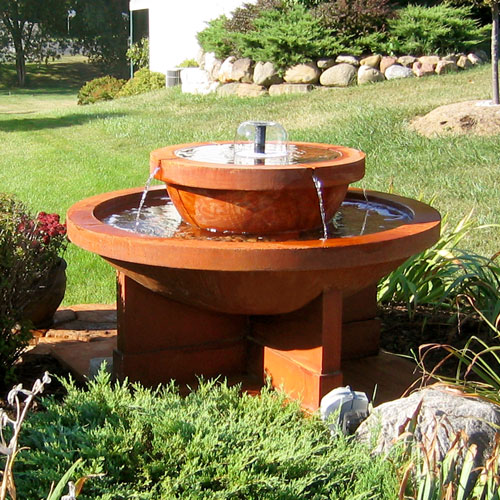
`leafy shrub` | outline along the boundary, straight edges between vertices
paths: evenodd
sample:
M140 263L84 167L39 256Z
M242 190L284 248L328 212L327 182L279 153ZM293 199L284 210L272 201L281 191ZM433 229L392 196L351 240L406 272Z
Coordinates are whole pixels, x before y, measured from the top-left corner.
M33 294L44 281L66 247L66 228L59 223L59 217L55 214L40 213L37 217L31 215L23 203L9 195L0 193L0 384L9 382L13 377L15 361L19 358L31 337L30 329L31 323L23 317L23 310L28 305Z
M388 21L388 41L384 48L386 52L403 53L409 53L414 55L435 54L444 54L465 51L475 47L488 39L490 27L486 26L481 27L477 21L471 17L471 8L467 6L453 7L446 4L442 4L431 7L426 7L411 5L398 11L398 16Z
M208 27L197 34L198 42L205 52L213 52L217 58L222 60L226 58L230 55L236 53L236 48L233 39L233 33L226 28L226 23L228 19L225 15L223 15L208 22Z
M179 68L187 68L198 67L199 65L197 61L193 59L186 59L176 66Z
M173 385L155 390L124 384L111 386L108 375L101 371L95 381L89 383L88 389L78 389L70 382L64 383L68 393L61 403L49 398L42 402L46 409L30 416L23 429L20 445L30 447L19 454L16 464L16 479L19 498L41 498L52 482L57 480L80 457L84 460L78 475L106 473L101 477L87 480L80 499L198 499L242 498L249 499L394 498L397 489L395 468L389 460L370 456L369 451L353 441L340 437L332 441L328 427L315 416L304 416L297 404L270 390L264 390L260 398L238 393L239 389L213 382L202 382L196 391L183 398L177 392Z
M106 76L94 79L86 83L80 90L78 94L78 104L83 105L90 104L101 101L111 100L115 98L125 83L125 81L108 75Z
M254 21L254 30L237 36L236 43L240 54L244 57L248 57L255 61L271 61L278 69L283 70L288 67L296 64L311 61L319 57L332 55L342 49L331 40L328 40L328 32L302 5L296 5L286 10L264 10Z
M383 303L404 303L411 313L417 305L423 305L456 310L461 297L469 297L470 301L461 304L460 312L473 314L477 309L489 322L494 322L500 314L500 265L495 261L498 254L491 259L469 252L461 250L458 245L463 238L475 227L470 214L451 230L447 230L447 225L443 224L443 231L439 240L433 247L413 256L379 283L378 300Z
M149 38L142 38L139 42L135 43L127 50L126 54L127 58L132 64L136 69L147 68L149 65Z
M147 68L143 68L134 73L134 77L125 83L118 93L116 97L131 96L159 89L165 88L166 83L165 80L165 76L161 73L151 71Z

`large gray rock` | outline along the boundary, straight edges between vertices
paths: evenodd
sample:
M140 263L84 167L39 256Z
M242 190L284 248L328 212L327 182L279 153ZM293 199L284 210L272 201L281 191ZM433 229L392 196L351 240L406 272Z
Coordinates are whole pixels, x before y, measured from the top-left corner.
M278 95L291 94L296 94L301 93L299 94L307 93L313 90L314 86L311 84L298 84L284 83L282 84L277 84L269 86L269 95L274 96Z
M199 68L185 68L180 71L181 87L183 93L202 94L207 94L213 92L217 89L219 82L215 82L210 79L209 75L206 71Z
M359 85L367 83L372 83L381 81L385 80L384 75L377 69L371 66L367 65L363 65L359 67L357 79Z
M472 52L467 55L468 60L473 64L471 65L479 65L484 63L485 62L476 52Z
M253 83L253 61L249 58L244 58L235 60L232 66L231 79L232 81L246 83Z
M412 69L410 67L406 67L399 64L395 64L386 69L385 74L386 79L390 80L395 79L408 78L414 76Z
M217 90L217 95L224 97L230 96L245 97L259 97L264 95L268 95L267 89L261 85L233 82L220 86Z
M439 62L440 61L440 57L438 56L432 55L430 56L422 56L418 58L418 61L423 64L431 65L435 68Z
M271 85L283 82L272 62L257 62L254 70L253 77L253 81L255 84L267 87L271 86Z
M415 440L428 445L434 433L437 432L437 460L441 460L446 454L456 434L463 430L468 437L469 443L477 445L478 449L478 464L491 450L496 430L500 423L500 408L495 404L473 397L467 397L457 390L435 386L415 392L408 397L383 404L374 409L371 415L359 427L356 434L358 440L368 443L375 444L374 453L380 453L388 451L405 429L408 421L416 412L418 404L423 403L417 416L417 423L413 436Z
M320 77L320 81L321 85L328 86L346 87L350 85L355 83L357 74L357 70L355 66L346 63L342 63L334 66L328 69L322 73Z
M285 82L295 84L312 84L317 83L321 73L315 63L310 62L296 65L291 67L286 70L284 77Z
M464 55L460 55L458 58L457 63L456 63L459 68L464 69L468 69L472 67L473 65L471 61Z

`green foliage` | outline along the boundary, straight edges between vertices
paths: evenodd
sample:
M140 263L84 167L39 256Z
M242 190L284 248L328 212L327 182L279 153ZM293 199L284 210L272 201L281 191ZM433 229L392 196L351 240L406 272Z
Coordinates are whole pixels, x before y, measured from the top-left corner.
M151 71L147 68L143 68L134 73L134 77L125 83L118 93L117 97L131 96L151 91L165 88L166 83L165 80L165 76L161 73Z
M196 60L192 59L186 59L176 66L179 68L183 68L198 67L199 65Z
M138 69L147 68L149 65L149 38L142 38L139 42L135 43L128 49L126 53L127 59L131 62L134 67Z
M248 57L255 61L271 61L278 69L282 70L292 65L313 60L317 58L332 55L340 50L340 46L336 45L328 36L327 30L301 5L296 5L286 10L264 10L254 21L254 30L239 34L236 38L236 45L240 54L244 57Z
M206 52L214 52L216 57L222 60L226 58L231 54L236 52L236 48L233 39L233 33L226 28L227 17L223 15L208 22L208 27L197 34L197 38L200 45Z
M452 230L448 231L445 223L440 240L431 248L413 256L379 283L378 300L383 303L404 303L411 313L417 305L425 305L456 310L460 304L460 313L474 313L477 308L489 321L493 321L500 313L500 267L496 261L498 254L491 259L469 252L461 250L458 246L462 239L473 229L480 231L481 227L474 226L470 213ZM459 299L466 296L471 298L474 307L467 307L468 302L464 303Z
M426 7L411 5L398 11L398 16L388 22L388 40L384 47L386 52L403 53L408 53L416 55L453 53L470 50L485 41L489 35L490 26L480 27L477 21L471 17L471 8L466 6L454 7L444 4L426 8Z
M239 393L239 389L213 382L202 382L197 390L184 397L179 395L173 385L155 390L124 384L111 386L108 375L101 371L96 380L89 383L88 390L78 389L70 382L65 382L68 393L63 402L44 400L45 410L32 415L25 425L20 443L30 448L21 453L16 463L18 498L41 498L52 481L56 481L79 458L84 459L79 474L105 474L100 478L87 481L80 499L107 499L136 498L147 499L200 499L243 498L248 499L393 498L397 487L394 467L389 461L370 456L368 450L341 436L332 441L328 427L315 415L305 417L297 404L267 388L259 398Z
M88 82L82 87L78 93L78 104L82 105L95 103L96 102L110 100L114 99L125 84L125 80L118 79L108 75L106 76L97 78Z

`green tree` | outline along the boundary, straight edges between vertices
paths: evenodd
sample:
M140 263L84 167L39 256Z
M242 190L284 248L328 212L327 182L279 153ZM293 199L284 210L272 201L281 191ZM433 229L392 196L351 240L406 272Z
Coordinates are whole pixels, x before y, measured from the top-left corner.
M129 23L128 4L127 0L73 0L71 5L76 14L72 20L69 34L75 44L91 61L99 64L105 68L108 73L122 77L127 74L127 61L126 54L128 47Z
M26 81L26 61L38 47L37 41L47 33L55 30L61 32L65 23L67 12L67 5L66 0L0 0L0 18L3 31L1 39L3 49L13 47L15 52L17 77L19 86L24 86Z

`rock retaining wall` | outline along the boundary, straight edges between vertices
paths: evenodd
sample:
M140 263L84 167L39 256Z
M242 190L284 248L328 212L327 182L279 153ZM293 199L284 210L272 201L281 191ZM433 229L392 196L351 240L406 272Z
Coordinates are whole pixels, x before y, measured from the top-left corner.
M200 68L184 68L180 73L183 92L202 94L216 92L221 96L234 95L245 97L267 95L276 95L308 92L319 86L327 88L366 84L386 80L415 77L422 77L434 74L442 74L464 70L488 61L488 55L482 51L465 54L454 54L443 57L433 55L418 57L407 55L397 57L375 54L360 58L350 55L341 55L336 58L324 58L314 62L299 64L289 68L280 76L272 62L254 62L248 58L238 59L232 56L223 61L218 61L212 53L202 54L199 59Z

